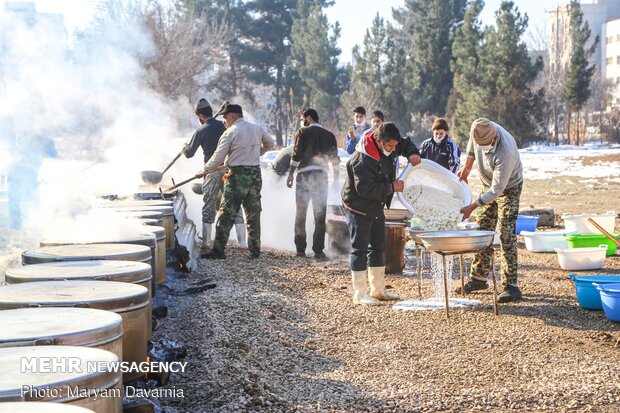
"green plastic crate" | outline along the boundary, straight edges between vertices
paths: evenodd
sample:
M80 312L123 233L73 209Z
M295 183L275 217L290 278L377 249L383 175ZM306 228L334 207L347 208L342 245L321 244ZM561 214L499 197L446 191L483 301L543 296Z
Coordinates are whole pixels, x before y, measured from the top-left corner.
M614 242L602 234L569 234L564 235L567 240L569 248L588 248L597 247L600 245L609 245L605 256L610 256L615 255L617 246ZM618 234L612 234L617 240Z

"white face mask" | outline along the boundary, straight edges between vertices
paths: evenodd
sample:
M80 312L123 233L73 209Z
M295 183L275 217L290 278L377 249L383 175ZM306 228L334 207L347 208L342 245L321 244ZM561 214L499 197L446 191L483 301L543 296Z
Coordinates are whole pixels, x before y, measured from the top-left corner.
M445 137L433 137L433 141L437 144L439 144L443 141Z
M383 154L386 156L390 156L391 154L391 152L384 150L382 150Z

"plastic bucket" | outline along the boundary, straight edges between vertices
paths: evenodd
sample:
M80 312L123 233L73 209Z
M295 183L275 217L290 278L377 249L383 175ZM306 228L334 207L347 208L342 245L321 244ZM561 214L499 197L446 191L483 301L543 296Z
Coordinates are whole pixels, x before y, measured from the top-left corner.
M536 230L538 222L540 215L533 216L519 215L516 221L515 234L519 234L523 231L528 231L532 232Z
M576 292L576 297L579 304L582 308L590 310L601 310L603 309L601 301L601 297L599 291L591 284L596 283L600 285L620 283L620 274L612 275L599 275L577 276L573 274L568 274L574 283Z
M615 322L620 322L620 283L608 284L603 284L593 283L593 287L594 285L600 293L603 311L608 319Z
M596 270L603 268L605 262L607 247L607 245L603 245L595 248L570 248L566 249L560 248L555 249L560 267L565 270L573 271Z
M615 255L617 247L615 243L604 235L602 234L573 234L571 235L565 235L569 248L592 248L597 247L600 245L607 245L608 247L606 255L609 256ZM613 234L615 238L619 238L617 234Z

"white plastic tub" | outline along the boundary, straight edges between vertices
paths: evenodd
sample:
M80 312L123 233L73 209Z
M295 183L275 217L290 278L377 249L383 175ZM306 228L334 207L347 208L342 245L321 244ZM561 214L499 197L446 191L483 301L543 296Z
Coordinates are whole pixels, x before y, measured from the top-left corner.
M555 249L561 269L572 271L593 270L601 269L604 265L605 259L606 257L607 245L603 245L595 248L569 248L563 249L559 248Z
M524 238L525 246L528 251L535 252L554 252L556 248L561 249L568 249L568 243L566 239L563 235L566 234L574 234L575 231L564 230L544 232L522 231L521 234Z
M580 215L564 214L561 216L564 221L566 230L573 231L578 234L600 234L601 232L594 226L588 222L588 218L591 218L607 231L614 234L615 219L616 215L616 211L611 211L603 214L578 214Z

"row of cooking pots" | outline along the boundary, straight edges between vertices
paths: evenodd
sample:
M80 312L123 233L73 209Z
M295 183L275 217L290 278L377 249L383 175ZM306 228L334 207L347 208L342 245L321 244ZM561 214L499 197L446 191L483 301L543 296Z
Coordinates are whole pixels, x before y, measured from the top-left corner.
M0 402L20 400L18 407L30 412L51 411L49 403L34 404L22 402L26 400L63 401L62 405L53 404L53 408L68 412L75 411L76 406L98 412L122 412L122 381L130 382L140 378L144 373L132 372L122 374L114 371L82 369L44 374L32 369L24 369L24 360L79 360L84 368L88 362L113 362L120 361L141 363L147 360L147 342L151 335L151 300L155 285L166 281L166 249L174 247L174 208L170 201L123 201L106 204L105 208L113 208L129 217L143 220L149 230L143 234L105 243L72 245L70 240L48 240L41 242L41 248L22 253L22 266L7 270L5 277L8 285L0 289L0 324L7 327L0 332L0 363L7 374L0 375ZM0 403L0 409L7 408L15 403Z

